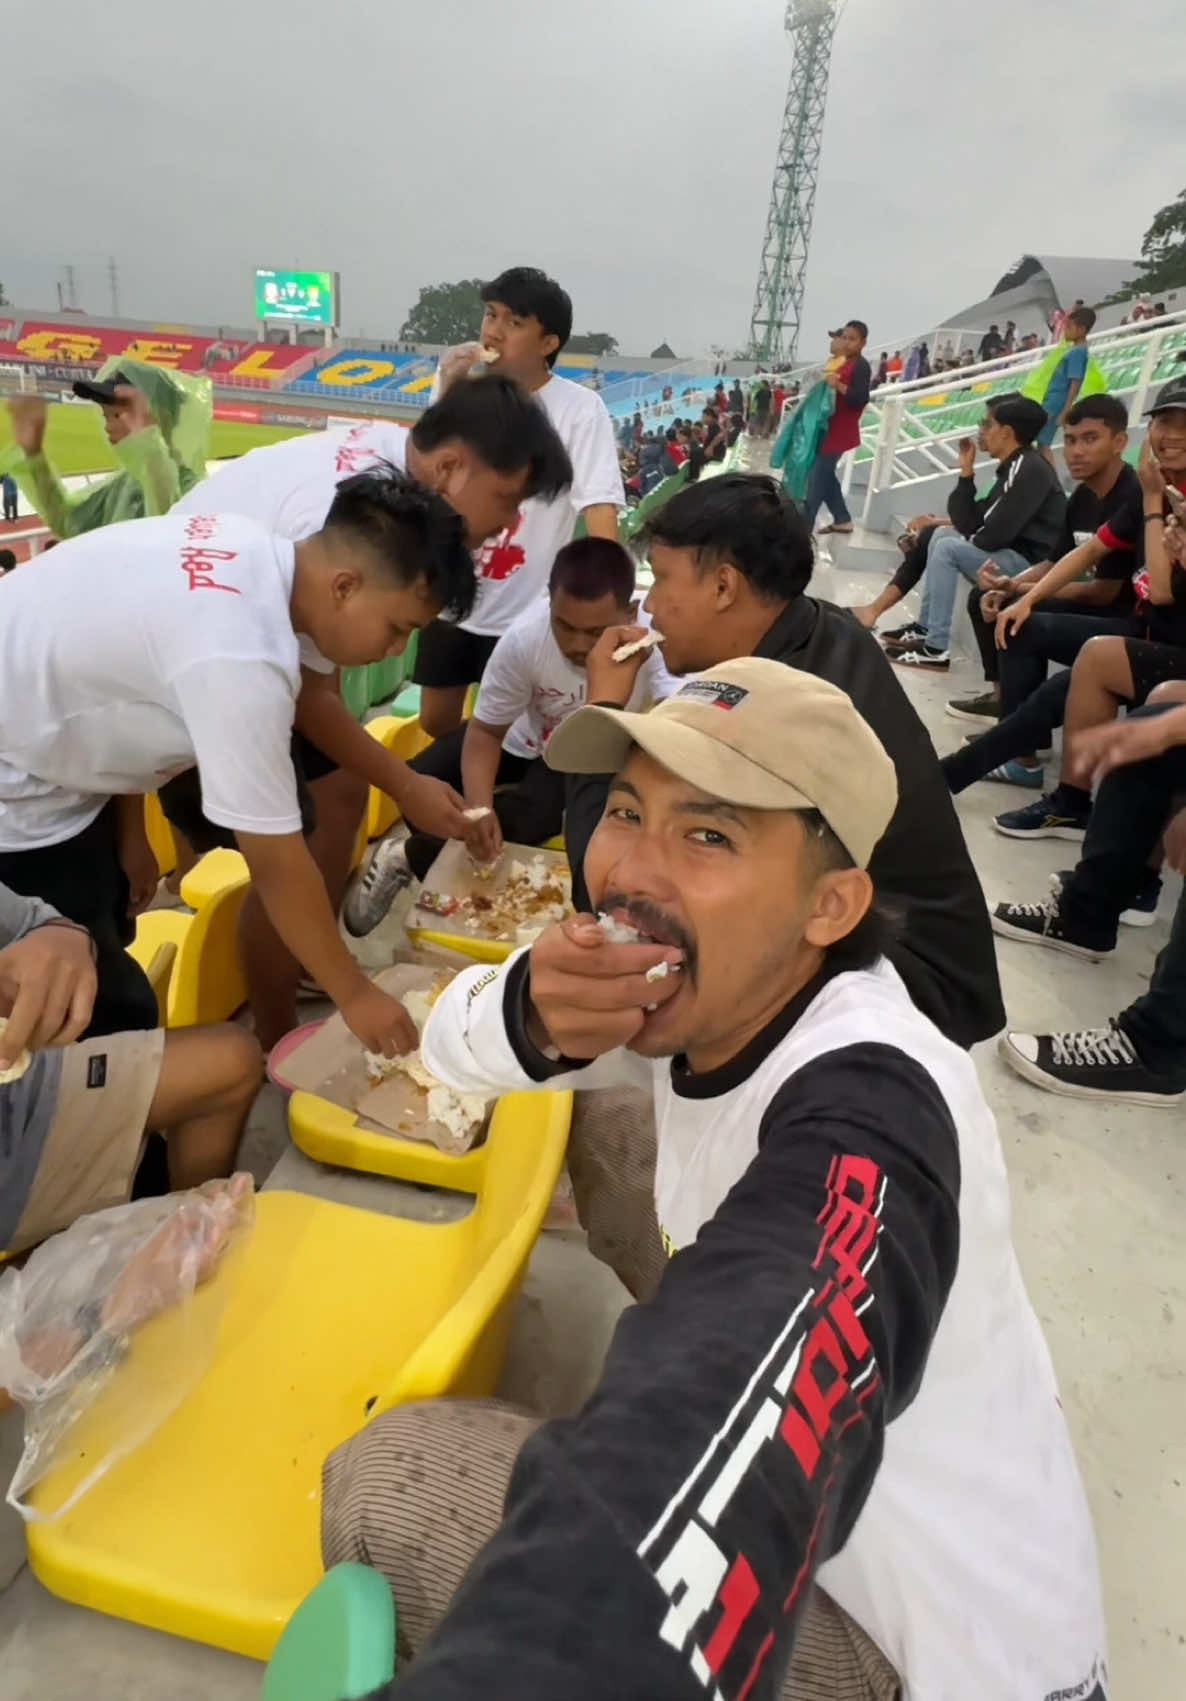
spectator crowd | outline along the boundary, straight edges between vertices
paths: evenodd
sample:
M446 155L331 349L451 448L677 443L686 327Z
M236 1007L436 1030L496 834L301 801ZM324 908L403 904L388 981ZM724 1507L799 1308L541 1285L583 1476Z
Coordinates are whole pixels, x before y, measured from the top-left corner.
M574 1093L573 1184L590 1243L631 1293L590 1402L560 1421L485 1400L417 1401L371 1417L327 1457L319 1512L324 1562L363 1561L384 1575L397 1601L407 1701L481 1694L678 1701L706 1692L811 1701L1110 1695L1093 1524L1041 1325L1013 1246L1002 1143L969 1050L994 1035L1004 1064L1033 1087L1102 1103L1174 1108L1186 1101L1186 899L1149 983L1100 1027L1009 1029L996 958L1000 938L1098 963L1162 902L1162 870L1186 860L1186 379L1155 391L1135 458L1128 413L1090 359L1091 308L1073 303L1025 390L990 397L941 511L909 520L891 583L852 611L811 593L816 538L853 532L843 473L875 390L1036 347L1010 320L959 353L946 341L868 359L865 321L840 324L817 375L718 379L659 430L636 412L616 429L599 394L553 372L573 327L569 295L541 270L514 266L482 287L481 336L442 355L430 404L411 429L375 419L261 448L207 476L209 387L123 358L72 387L100 411L119 470L78 497L54 471L40 397L12 403L13 446L1 464L61 541L51 556L0 574L0 1254L16 1256L139 1192L188 1191L232 1174L267 1053L294 1032L302 980L314 984L372 1060L419 1052L432 1078L463 1094ZM354 951L453 841L487 874L506 848L560 836L572 871L573 913L450 981L420 1030ZM246 1019L167 1030L131 945L140 913L162 899L144 811L155 793L189 861L235 846L251 879L238 934ZM1079 861L988 909L953 799L974 783L1030 794L995 818L1002 837L1075 843ZM405 763L360 726L343 701L340 672L401 654L414 633L422 751ZM965 609L985 681L946 704L966 742L941 758L903 686L911 673L948 674ZM389 797L401 819L351 874L371 788ZM735 470L742 436L770 444L771 477ZM104 1344L107 1318L75 1304L67 1326ZM919 588L918 614L888 631L881 619Z

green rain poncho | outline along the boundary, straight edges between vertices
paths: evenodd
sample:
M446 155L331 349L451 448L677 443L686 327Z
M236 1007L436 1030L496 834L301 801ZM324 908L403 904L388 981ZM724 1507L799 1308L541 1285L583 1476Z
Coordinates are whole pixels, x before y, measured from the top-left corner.
M811 470L827 431L834 410L835 392L821 379L810 388L797 406L787 412L770 453L770 466L773 471L780 472L784 493L797 503L805 503Z
M149 401L155 423L111 446L121 469L97 484L72 495L44 453L28 457L15 447L4 454L2 470L10 472L52 533L64 540L103 526L140 517L164 515L178 499L204 477L212 414L212 386L209 378L181 373L125 355L109 358L96 375L101 382L122 373Z

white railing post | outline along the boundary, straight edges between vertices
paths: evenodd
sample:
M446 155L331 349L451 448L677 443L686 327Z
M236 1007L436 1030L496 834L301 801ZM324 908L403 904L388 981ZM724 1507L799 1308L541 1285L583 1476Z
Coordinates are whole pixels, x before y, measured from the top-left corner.
M887 396L882 406L878 433L862 513L862 523L868 527L875 494L890 481L900 430L903 407L902 397L895 393Z
M1166 328L1145 334L1147 343L1129 410L1130 427L1135 427L1140 421L1144 413L1149 389L1167 337Z

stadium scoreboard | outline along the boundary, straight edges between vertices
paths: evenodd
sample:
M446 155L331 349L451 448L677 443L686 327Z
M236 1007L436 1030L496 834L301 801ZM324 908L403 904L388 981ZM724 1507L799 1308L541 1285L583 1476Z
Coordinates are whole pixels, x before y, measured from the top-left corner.
M335 272L257 269L255 273L255 317L260 320L284 320L304 324L331 327L339 324L340 276Z

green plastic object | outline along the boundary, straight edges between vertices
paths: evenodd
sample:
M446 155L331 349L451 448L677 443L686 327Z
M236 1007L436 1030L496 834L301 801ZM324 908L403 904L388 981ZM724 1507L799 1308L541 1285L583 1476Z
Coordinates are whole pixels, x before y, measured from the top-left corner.
M369 668L365 666L342 668L339 675L339 687L342 699L351 716L357 721L362 721L370 705L369 682Z
M780 473L784 493L795 502L805 502L812 468L829 426L834 408L834 393L826 383L818 381L807 393L795 408L787 411L770 454L770 468Z
M362 1564L344 1563L331 1569L298 1607L277 1644L267 1668L261 1692L261 1701L357 1701L393 1679L396 1659L396 1613L389 1585L380 1573Z

